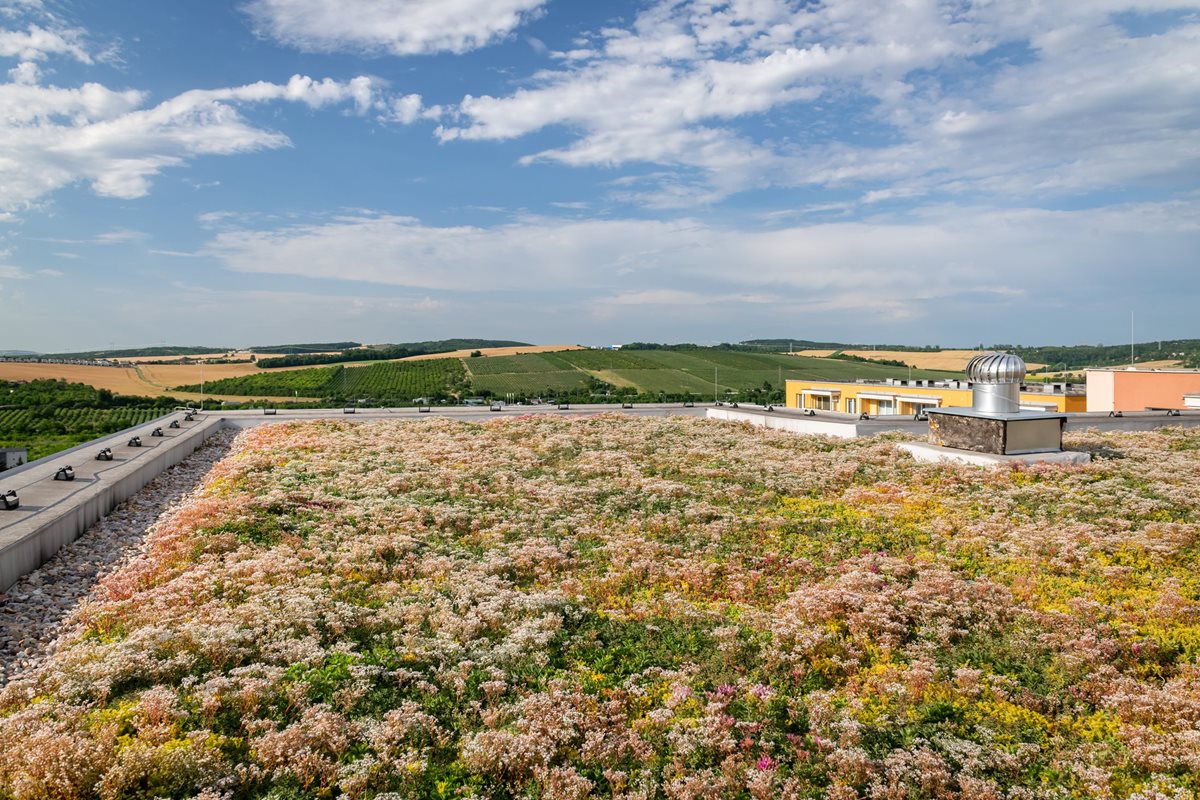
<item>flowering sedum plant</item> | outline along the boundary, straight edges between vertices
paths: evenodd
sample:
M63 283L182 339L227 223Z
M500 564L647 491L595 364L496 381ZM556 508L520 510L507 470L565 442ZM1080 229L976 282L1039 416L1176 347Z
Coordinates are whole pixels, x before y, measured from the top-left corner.
M189 502L161 518L142 557L104 581L45 665L0 692L0 798L585 798L1188 798L1200 791L1200 431L1069 436L1068 446L1097 454L1091 466L994 470L916 463L886 439L839 442L685 418L637 419L603 416L576 420L529 418L475 424L314 422L263 426L245 433Z

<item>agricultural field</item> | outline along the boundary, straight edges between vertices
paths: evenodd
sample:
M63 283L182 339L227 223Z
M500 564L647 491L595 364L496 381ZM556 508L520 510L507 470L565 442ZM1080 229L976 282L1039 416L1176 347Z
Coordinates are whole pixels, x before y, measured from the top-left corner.
M714 373L721 389L747 390L768 382L778 389L782 381L789 379L830 380L878 379L910 376L906 368L840 360L789 355L716 350L652 350L637 352L637 356L664 369L683 372L705 381L711 391ZM948 373L913 369L912 378L940 378L955 377Z
M261 397L271 395L285 397L303 396L314 397L327 396L322 392L345 368L339 366L327 367L317 367L293 370L271 370L248 375L224 378L205 382L204 391L234 396L248 396ZM200 383L170 387L174 390L195 392L201 389Z
M556 352L569 350L582 349L580 345L513 345L515 346L466 348L448 352L438 353L430 353L406 357L404 360L427 360L450 357L459 358L469 358L473 352L479 351L482 357L506 356L520 354Z
M567 353L523 353L519 355L466 358L461 360L467 369L471 392L503 397L511 395L524 398L588 393L593 380L590 374L576 368L563 358Z
M42 363L0 362L0 381L64 380L69 382L82 383L93 387L127 395L158 395L162 390L142 379L133 367L107 367Z
M83 384L46 380L20 382L0 382L0 447L22 447L27 449L28 460L34 460L92 439L140 424L168 413L174 405L169 399L150 399L118 396Z
M713 389L712 381L703 379L684 372L659 368L657 369L618 369L599 374L613 376L619 384L637 387L641 392L653 394L657 393L674 394L689 392L703 396L711 396Z
M582 369L596 371L607 371L623 369L653 369L662 367L659 363L651 360L636 352L615 350L579 350L554 354L559 360L571 366Z
M152 398L169 396L183 400L200 400L199 381L202 375L207 380L227 376L264 372L251 364L207 365L202 374L198 365L149 364L138 367L105 367L65 364L9 362L0 362L0 381L60 380L83 384L117 394ZM178 391L171 388L195 379L197 392ZM235 400L242 398L207 391L207 385L204 398ZM290 399L290 394L285 398L267 398L272 399Z
M266 426L245 432L194 496L159 519L141 556L102 581L98 595L75 610L48 661L0 690L0 787L15 797L360 798L984 798L1141 800L1195 797L1200 773L1200 576L1200 430L1068 435L1067 446L1096 456L1089 466L982 469L914 462L889 439L835 441L688 418L609 418L351 423L343 420Z
M759 393L768 385L778 394L785 379L847 380L910 377L909 368L864 362L806 356L697 348L674 350L595 350L578 348L552 351L546 345L490 349L496 353L520 350L520 354L450 357L442 353L391 361L367 361L329 366L294 366L264 369L252 363L197 365L170 363L147 363L127 368L83 367L71 365L0 363L0 380L8 371L17 376L36 373L38 377L64 376L127 394L172 395L185 399L198 399L203 377L206 397L233 400L248 398L278 401L344 398L385 402L425 396L460 396L490 392L498 396L532 397L567 393L578 399L603 397L609 388L651 397L691 395L711 397L715 389L719 395ZM911 378L956 378L962 373L912 369Z
M500 357L476 358L464 358L463 362L472 376L480 376L502 374L526 374L559 371L573 368L568 364L555 360L552 354L522 354Z
M188 362L202 359L217 358L233 360L249 360L254 354L249 351L228 351L230 352L212 353L201 355L165 355L143 356L128 356L114 357L109 359L123 363L156 364L184 364Z
M198 384L203 380L206 384L228 378L233 378L266 373L253 362L226 364L188 364L166 363L141 364L137 368L138 375L148 383L161 389L166 389L187 384Z
M837 352L856 357L874 360L890 360L899 361L919 369L944 370L962 373L969 360L981 352L977 350L959 350L923 351L854 349L840 350L827 350L802 350L799 355L825 358ZM1031 370L1038 369L1046 365L1037 363L1027 363L1027 367Z
M446 395L460 387L464 378L464 372L460 360L443 358L414 363L396 362L382 362L359 368L345 368L333 382L333 394L352 398L356 397L409 399ZM345 389L338 385L345 380Z
M527 397L538 396L554 396L560 393L585 392L589 386L589 374L576 370L556 370L531 373L502 373L479 375L471 379L472 390L476 392L489 392L500 397L510 394Z
M768 384L777 391L788 378L843 380L866 378L909 377L909 369L886 365L777 354L754 353L713 349L684 350L584 350L503 357L464 359L474 390L530 396L545 394L547 383L553 377L555 390L585 392L591 378L619 388L628 388L640 394L677 396L687 394L712 397L715 377L717 394L752 392ZM948 378L956 374L912 369L913 378Z
M55 409L47 411L30 409L0 410L0 447L25 447L28 451L28 460L34 460L90 440L150 421L169 412L168 408L130 408L94 409Z
M256 374L214 381L206 387L215 393L247 397L258 397L270 395L328 398L361 398L402 401L445 394L460 388L465 373L458 359L439 359L419 362L397 361L383 361L360 367L339 366L268 370ZM177 388L193 392L200 387L193 385Z

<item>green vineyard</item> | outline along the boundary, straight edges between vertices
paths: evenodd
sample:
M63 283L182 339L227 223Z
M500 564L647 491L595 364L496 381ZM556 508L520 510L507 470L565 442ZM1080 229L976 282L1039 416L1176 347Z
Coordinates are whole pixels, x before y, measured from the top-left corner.
M204 391L215 394L291 397L325 397L324 389L335 381L344 368L340 366L290 370L283 370L206 382L203 387ZM179 391L199 392L202 387L198 384L175 387Z
M286 397L403 402L410 402L419 398L434 398L447 397L462 390L467 375L459 359L432 359L416 361L382 362L363 367L344 367L340 366L270 372L220 380L206 383L204 389L210 393L253 397ZM200 386L175 387L181 391L198 391Z
M0 410L0 447L23 447L28 449L28 460L33 460L83 442L148 422L167 413L168 408L76 408L42 409L21 408Z
M165 413L167 409L157 408L80 409L54 409L49 414L36 409L18 409L0 410L0 438L7 438L7 433L13 431L29 431L62 433L95 432L99 435L141 424Z

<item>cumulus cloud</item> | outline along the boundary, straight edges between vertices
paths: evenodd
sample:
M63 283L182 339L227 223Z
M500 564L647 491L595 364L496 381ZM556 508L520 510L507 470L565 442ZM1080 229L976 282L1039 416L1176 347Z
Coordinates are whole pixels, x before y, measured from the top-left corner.
M482 47L513 31L545 5L548 0L251 0L244 7L259 34L305 51L328 52L348 50L374 54L413 55L440 52L462 53Z
M464 96L455 119L437 130L441 140L511 140L550 128L569 131L566 144L527 154L525 162L547 161L577 166L647 163L669 168L658 184L630 188L623 196L661 207L711 202L734 192L771 185L861 188L875 203L891 197L980 192L1018 196L1080 192L1195 174L1200 147L1200 73L1189 67L1200 44L1200 25L1189 14L1167 15L1164 32L1142 36L1120 23L1149 13L1200 8L1198 0L1108 0L1080 3L1069 0L1031 4L1017 0L889 3L849 0L836 3L804 3L787 0L737 0L728 3L664 0L644 9L629 25L604 29L558 55L561 66L539 72L507 96Z
M406 125L411 124L421 119L436 119L444 112L440 106L425 106L421 94L408 94L376 103L380 119L385 122L394 122Z
M360 76L348 81L318 80L297 74L285 83L258 82L236 87L188 91L147 108L147 94L137 90L113 90L94 82L73 89L17 82L0 85L0 148L7 156L0 160L0 181L5 187L0 209L9 211L26 207L52 191L79 181L88 181L93 191L102 196L133 198L147 195L152 177L201 155L228 155L289 146L291 140L283 133L258 127L242 117L239 107L270 102L297 102L314 109L346 104L363 114L379 104L372 79Z

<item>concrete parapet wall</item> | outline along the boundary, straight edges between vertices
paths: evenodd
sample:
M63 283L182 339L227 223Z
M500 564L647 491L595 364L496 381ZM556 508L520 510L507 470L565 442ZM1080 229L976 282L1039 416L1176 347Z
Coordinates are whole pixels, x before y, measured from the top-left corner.
M137 492L168 468L179 463L198 448L210 435L223 427L223 419L210 418L192 423L188 429L171 430L172 436L152 439L147 438L155 425L133 428L147 444L138 452L121 444L132 434L128 431L95 441L48 459L41 459L17 475L4 475L1 489L17 489L21 503L18 510L0 512L0 591L7 591L20 577L37 568L122 502ZM53 476L60 466L73 466L77 478L70 482L53 481ZM112 447L116 457L112 462L87 461L102 447Z
M856 438L859 434L857 427L853 422L826 420L783 412L768 412L764 410L738 409L727 407L708 408L706 414L707 418L734 422L744 422L760 427L787 431L791 433L813 435L825 435L843 438Z

